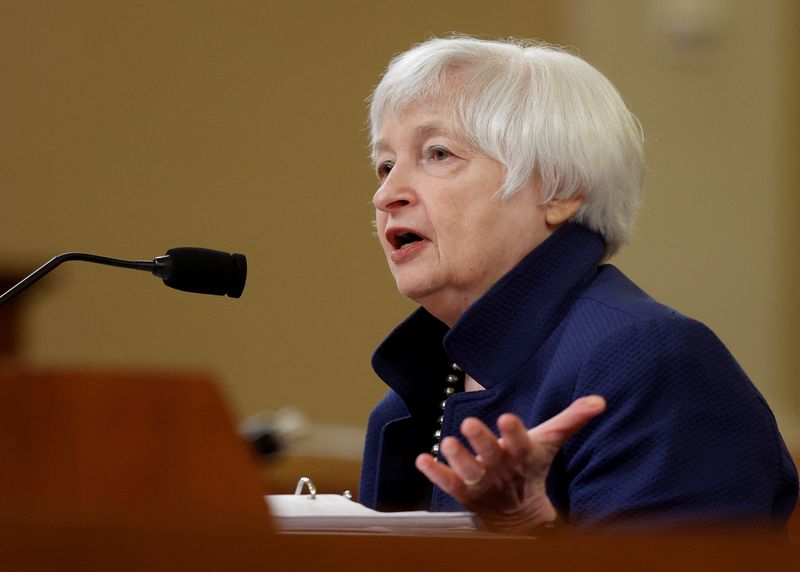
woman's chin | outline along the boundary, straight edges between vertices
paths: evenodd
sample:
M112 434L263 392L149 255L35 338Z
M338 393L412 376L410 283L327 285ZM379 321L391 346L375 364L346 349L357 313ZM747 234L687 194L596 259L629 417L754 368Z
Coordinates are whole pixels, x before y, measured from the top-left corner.
M416 284L404 284L398 283L398 291L405 297L421 305L425 305L423 303L425 299L429 298L432 293L432 289L428 286Z
M422 305L424 300L428 298L435 293L436 289L429 279L427 280L420 276L407 275L411 273L404 273L395 276L396 283L398 291L404 296Z

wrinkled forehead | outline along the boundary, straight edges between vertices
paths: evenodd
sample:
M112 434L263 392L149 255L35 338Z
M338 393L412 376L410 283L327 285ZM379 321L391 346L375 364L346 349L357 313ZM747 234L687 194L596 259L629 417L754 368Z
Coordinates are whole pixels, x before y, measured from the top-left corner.
M455 110L459 97L459 92L464 80L462 68L450 67L437 73L425 74L421 76L397 77L388 73L375 89L370 101L370 117L371 136L373 143L378 139L380 130L384 122L389 119L402 121L411 109L421 108L444 115L456 127L459 123Z
M453 100L449 94L442 97L413 100L402 105L397 104L384 106L381 113L376 114L371 123L371 153L374 158L377 153L386 149L388 145L383 133L385 124L389 121L409 127L419 136L427 136L441 135L457 138L463 138L465 131L454 109Z
M384 131L388 129L387 122L402 126L406 130L414 135L415 139L421 140L439 136L450 138L461 138L461 130L454 122L450 114L444 112L440 106L428 106L423 104L409 106L396 115L384 116L382 125L372 143L372 153L373 157L378 153L391 150L391 143L386 137Z

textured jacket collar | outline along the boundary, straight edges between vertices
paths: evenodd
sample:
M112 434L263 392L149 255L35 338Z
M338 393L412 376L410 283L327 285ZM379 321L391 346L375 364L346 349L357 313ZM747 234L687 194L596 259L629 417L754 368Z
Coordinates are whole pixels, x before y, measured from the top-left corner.
M434 376L441 376L451 362L455 362L487 389L502 383L529 359L554 330L575 300L593 278L605 251L604 241L599 235L577 224L568 224L561 228L528 255L468 309L451 329L420 307L387 337L373 355L372 366L386 384L400 395L411 412L421 406L426 406L440 393L440 388L428 381Z

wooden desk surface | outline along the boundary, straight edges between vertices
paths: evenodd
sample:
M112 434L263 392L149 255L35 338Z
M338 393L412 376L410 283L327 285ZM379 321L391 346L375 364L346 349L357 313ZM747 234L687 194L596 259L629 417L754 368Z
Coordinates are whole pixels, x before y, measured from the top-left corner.
M388 571L507 570L575 571L707 570L800 571L800 547L747 537L719 538L704 535L687 538L556 537L542 540L481 536L276 533L272 530L251 456L234 432L233 423L214 384L202 375L67 370L39 371L0 367L0 570L138 570L173 570Z
M726 571L795 572L800 568L800 547L748 538L697 537L693 538L645 537L634 539L587 537L552 538L540 540L506 537L418 536L354 534L271 534L262 532L229 534L218 530L155 530L64 526L14 527L0 526L0 565L7 570L255 570L350 572L399 571L406 572L434 570L438 572L476 570L540 570L550 572L585 570L618 572L650 570L665 570L686 572L716 570Z

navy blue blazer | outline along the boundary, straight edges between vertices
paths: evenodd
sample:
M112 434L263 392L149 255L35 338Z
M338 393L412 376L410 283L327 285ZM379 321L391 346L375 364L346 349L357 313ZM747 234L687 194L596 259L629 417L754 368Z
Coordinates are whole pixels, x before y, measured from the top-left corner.
M464 417L475 416L494 429L497 417L504 412L515 412L529 428L555 415L580 396L598 394L606 398L608 410L568 440L557 457L548 478L548 494L562 516L575 526L707 524L765 521L783 526L796 504L799 478L767 404L726 348L707 327L653 300L612 265L599 265L606 249L601 237L577 224L564 225L472 305L450 330L421 307L391 333L372 356L375 371L390 389L370 415L363 461L359 501L378 510L428 509L435 511L464 510L453 498L431 484L415 469L414 458L432 447L445 377L452 361L458 364L487 390L455 394L447 402L441 436L455 435L466 444L457 429Z

